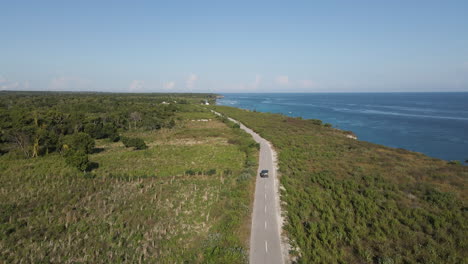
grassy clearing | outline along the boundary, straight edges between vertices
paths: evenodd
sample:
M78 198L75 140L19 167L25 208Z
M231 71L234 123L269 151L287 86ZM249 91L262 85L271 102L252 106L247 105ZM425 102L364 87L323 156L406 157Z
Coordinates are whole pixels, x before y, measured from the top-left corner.
M422 154L350 139L345 136L350 133L324 126L314 121L287 117L282 115L252 112L228 107L215 106L216 110L242 122L273 143L279 153L280 181L284 188L281 197L286 214L287 224L285 228L293 247L291 254L297 263L468 263L468 220L467 199L468 167L449 163L445 161L428 157Z
M205 111L192 114L193 106L183 106L186 112L176 113L180 117L173 129L162 129L150 131L139 130L123 131L121 135L139 137L144 139L149 148L137 151L124 147L122 143L101 139L96 141L96 151L89 155L89 159L100 166L85 174L66 165L63 157L57 153L35 158L27 159L8 154L0 156L0 240L0 262L11 263L29 262L84 263L243 263L247 262L247 243L249 235L250 211L256 165L257 151L250 136L221 122ZM190 122L194 116L212 118L210 122Z
M153 145L149 149L140 151L129 151L120 147L113 148L113 151L105 151L99 154L91 155L91 159L99 163L100 167L94 171L96 174L105 176L120 175L127 175L133 178L146 177L164 177L185 175L187 170L194 170L204 172L214 169L218 170L222 172L229 169L238 171L242 168L245 158L245 153L241 152L236 145L209 145ZM131 166L121 166L126 163L133 165Z

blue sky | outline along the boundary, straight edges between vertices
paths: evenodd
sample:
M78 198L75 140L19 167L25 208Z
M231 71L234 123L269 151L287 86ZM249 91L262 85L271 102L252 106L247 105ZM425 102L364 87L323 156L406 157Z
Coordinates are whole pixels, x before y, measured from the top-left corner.
M0 90L49 90L139 92L369 92L468 91L468 1L397 1L227 1L20 1L0 1Z

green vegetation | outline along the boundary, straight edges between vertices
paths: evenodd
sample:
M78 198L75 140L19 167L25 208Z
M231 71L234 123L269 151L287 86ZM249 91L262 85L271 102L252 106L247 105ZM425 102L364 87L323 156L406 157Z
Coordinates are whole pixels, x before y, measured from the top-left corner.
M81 150L77 150L79 151L69 151L65 156L65 160L67 164L73 167L75 167L84 172L88 169L90 164L88 159L88 155L83 151Z
M0 263L51 263L243 263L247 262L247 244L250 233L250 213L257 158L257 149L251 137L230 123L220 119L199 105L202 100L213 100L215 95L161 94L13 93L0 93L0 259Z
M148 148L143 139L139 138L133 138L123 137L122 139L122 143L123 143L125 147L133 147L137 150L147 149Z
M452 164L417 153L355 140L346 137L350 132L337 130L316 120L305 120L274 114L252 112L228 107L216 106L216 110L242 122L273 143L279 154L280 180L283 188L281 197L287 223L285 229L292 245L291 254L297 263L468 263L468 222L467 189L468 167Z
M89 134L81 132L78 132L73 134L64 136L62 141L60 145L64 151L80 151L87 154L91 153L94 150L95 146L95 142L94 140Z

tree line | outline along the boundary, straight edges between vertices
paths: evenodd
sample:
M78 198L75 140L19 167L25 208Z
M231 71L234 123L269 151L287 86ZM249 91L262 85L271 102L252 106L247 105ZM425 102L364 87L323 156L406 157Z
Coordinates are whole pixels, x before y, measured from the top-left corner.
M189 103L193 100L197 101L201 98L190 94L147 94L143 95L133 94L79 93L16 92L0 92L0 155L10 153L19 157L32 158L58 152L66 156L70 160L81 160L84 161L75 166L85 171L87 155L94 150L94 139L108 139L115 142L120 140L120 132L134 130L154 130L174 127L176 123L175 113L179 110L181 105ZM140 139L125 139L126 146L132 146L138 149L145 149L144 142Z

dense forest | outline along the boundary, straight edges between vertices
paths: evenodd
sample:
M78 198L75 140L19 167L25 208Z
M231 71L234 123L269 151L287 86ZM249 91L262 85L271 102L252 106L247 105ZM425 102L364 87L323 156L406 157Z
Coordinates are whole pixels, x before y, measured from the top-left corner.
M216 116L200 104L214 101L215 94L135 94L0 92L0 263L247 263L251 207L257 160L258 147L248 134L229 121Z
M401 149L396 149L349 138L350 133L333 128L316 120L305 120L277 114L253 112L224 106L214 106L215 110L240 121L257 132L272 143L278 151L279 159L280 180L282 187L281 198L286 220L285 232L292 246L291 257L298 263L374 263L378 264L403 263L468 263L468 166L429 157L422 154Z

